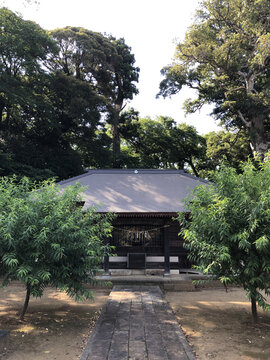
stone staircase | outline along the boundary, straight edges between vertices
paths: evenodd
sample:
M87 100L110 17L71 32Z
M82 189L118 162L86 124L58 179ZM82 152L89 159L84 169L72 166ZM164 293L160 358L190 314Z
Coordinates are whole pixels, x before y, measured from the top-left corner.
M148 286L157 285L164 291L196 291L202 288L215 287L223 286L219 282L215 281L212 283L200 285L194 284L194 280L204 280L208 278L197 271L197 273L191 270L192 269L187 269L179 274L172 274L169 276L163 276L163 272L150 270L128 270L125 269L121 270L117 270L111 271L111 276L104 276L100 275L96 277L98 281L98 286L107 286L111 288L115 285L144 285Z

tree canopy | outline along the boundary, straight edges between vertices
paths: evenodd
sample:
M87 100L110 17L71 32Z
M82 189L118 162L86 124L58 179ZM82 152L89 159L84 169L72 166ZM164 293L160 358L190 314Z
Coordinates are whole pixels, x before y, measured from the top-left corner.
M138 82L139 72L139 68L135 66L135 57L131 52L131 48L126 45L123 38L117 39L112 36L107 36L81 28L69 27L62 29L57 29L51 32L52 37L60 43L60 52L58 57L53 60L54 68L64 72L68 76L74 75L77 79L87 82L91 87L104 101L104 106L103 111L106 115L107 121L112 124L113 134L113 167L120 167L120 145L119 122L119 115L125 105L124 101L130 100L139 92L134 83Z
M42 67L42 63L46 58L49 52L55 54L57 50L55 42L50 38L46 32L33 22L24 20L6 8L0 9L0 21L1 25L0 32L0 108L1 128L9 128L9 121L12 113L18 111L17 106L25 107L31 103L40 101L42 97L40 93L42 88L39 85L40 81L45 82L45 72Z
M202 107L206 103L214 105L213 115L229 128L246 128L254 151L262 157L267 152L269 144L269 126L270 104L269 88L270 74L270 43L269 2L265 0L252 1L248 0L204 0L201 7L198 11L195 22L186 33L185 40L177 45L174 63L161 70L165 78L161 83L159 95L170 96L178 92L185 86L196 89L198 96L195 100L186 100L186 111L193 112Z
M217 132L211 132L203 136L206 142L206 150L198 159L196 165L197 170L199 173L200 177L211 179L214 174L214 172L219 170L221 165L225 163L225 164L236 169L238 173L242 173L242 163L251 159L253 159L252 152L249 143L249 138L246 132L243 131L233 132L222 130Z
M112 75L113 83L110 99L111 97L111 107L112 109L109 116L113 129L113 166L117 168L121 166L120 157L120 148L121 144L120 135L120 124L119 120L120 114L126 105L125 101L132 100L134 95L138 94L138 90L133 82L138 82L139 76L139 68L135 66L135 57L131 52L131 48L126 45L123 38L117 40L116 38L110 37L111 42L115 45L118 54L120 58L119 62L115 64Z
M118 147L117 153L119 158L120 147L118 118L126 100L131 99L137 92L135 84L138 80L139 69L134 66L135 58L123 39L118 39L82 28L68 27L47 32L33 22L26 21L8 9L2 8L0 12L0 19L2 26L0 30L0 133L0 156L1 160L0 175L30 176L38 181L52 177L62 179L80 174L88 167L112 167L114 148ZM109 122L119 135L108 136L106 127Z
M39 180L53 176L66 177L83 172L80 160L63 134L59 135L61 127L55 116L56 110L52 101L56 97L52 93L52 85L55 77L45 69L49 56L58 54L58 47L54 40L42 29L35 23L25 20L4 7L0 12L1 25L0 34L1 44L0 67L0 134L1 138L0 149L8 160L1 164L1 175L9 175L15 173L19 176L27 175Z
M120 132L122 139L122 165L134 167L145 168L189 168L197 177L196 162L204 154L206 150L204 138L198 134L195 128L184 123L177 124L171 117L159 116L154 120L150 118L140 118L138 113L133 109L128 110L120 116Z
M86 168L130 167L161 168L186 168L197 176L209 177L210 172L218 168L223 157L240 171L239 163L250 155L246 145L246 134L252 135L250 129L245 130L238 110L251 117L250 105L255 106L249 98L250 94L241 102L227 99L231 91L221 87L235 86L240 69L231 81L228 75L218 75L211 62L204 60L200 64L198 53L194 59L190 54L196 50L200 55L205 54L207 48L206 35L196 38L198 32L213 23L213 14L205 10L213 1L204 3L204 9L198 14L199 23L191 28L183 44L179 44L176 62L165 70L166 77L161 86L161 93L165 96L178 91L184 84L197 88L199 96L195 102L189 102L187 106L191 112L206 102L216 102L215 113L233 131L200 136L194 127L177 123L169 117L161 116L154 120L149 117L143 120L135 110L123 111L127 102L138 93L137 87L139 68L135 66L135 57L123 38L117 39L113 36L91 31L83 28L70 26L47 32L34 23L23 19L6 8L0 9L0 20L3 25L0 30L0 176L15 174L19 177L28 176L38 181L54 177L60 180L83 173ZM263 121L264 136L268 137L267 120ZM232 75L234 57L229 62L231 68L226 68ZM223 35L214 27L212 31L217 36ZM224 70L219 63L218 74L223 74ZM218 58L214 62L219 60L219 54L215 52L210 56ZM257 106L256 116L262 116ZM224 42L231 34L228 29ZM241 89L231 93L242 94ZM225 2L219 5L224 11ZM255 119L249 121L256 127ZM226 49L225 41L222 50ZM238 125L239 133L235 130ZM236 116L232 116L234 109Z
M264 309L270 309L270 305L266 303L263 293L269 296L270 276L270 211L270 160L260 164L259 170L250 162L244 164L242 174L237 174L235 169L223 166L220 171L215 173L214 183L207 186L197 186L186 200L185 205L186 212L191 213L187 219L183 213L179 215L180 222L183 226L182 233L186 242L186 246L189 251L189 257L205 274L212 275L214 279L218 279L225 285L233 284L242 286L251 301L254 320L257 318L256 303Z

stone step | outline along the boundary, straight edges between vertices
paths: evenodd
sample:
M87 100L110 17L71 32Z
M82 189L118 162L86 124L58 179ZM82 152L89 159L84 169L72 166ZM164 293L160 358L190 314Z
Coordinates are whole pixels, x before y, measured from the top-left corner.
M164 283L162 286L163 290L168 291L180 291L178 292L185 291L195 291L197 290L195 286L192 282L193 281L181 281L183 282L173 283Z

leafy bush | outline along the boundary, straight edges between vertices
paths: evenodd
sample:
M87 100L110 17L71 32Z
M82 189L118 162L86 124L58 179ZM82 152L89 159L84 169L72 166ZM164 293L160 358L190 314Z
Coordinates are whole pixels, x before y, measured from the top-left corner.
M183 227L181 232L185 239L190 259L198 264L198 268L208 275L212 275L226 285L233 284L242 286L251 301L253 318L256 322L257 316L257 304L264 309L270 309L262 293L269 295L270 275L270 161L267 160L259 165L259 169L249 162L243 165L243 174L237 174L235 169L224 166L215 175L215 183L208 186L198 186L185 201L186 212L191 212L188 220L183 213L179 215L179 221Z
M97 213L95 208L90 208L85 211L78 205L82 200L81 194L82 190L78 185L61 189L51 181L42 182L38 186L25 177L18 184L15 179L1 178L0 184L0 273L3 277L3 286L8 285L13 280L20 280L25 283L27 291L25 304L20 318L23 318L30 296L38 297L42 296L45 287L50 286L64 290L71 296L77 299L88 298L92 295L85 285L94 282L94 277L104 256L110 252L110 247L102 241L111 234L111 226L112 214L104 215Z

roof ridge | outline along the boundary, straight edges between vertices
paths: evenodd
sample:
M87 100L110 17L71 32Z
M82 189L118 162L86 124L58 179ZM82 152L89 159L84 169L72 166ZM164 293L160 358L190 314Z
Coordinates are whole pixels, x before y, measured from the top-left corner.
M181 174L186 172L182 169L142 169L138 168L122 169L115 169L111 168L113 169L90 169L88 170L88 174L93 173L98 173L102 174L111 173L136 173L134 174L141 173L181 173Z
M206 180L192 175L185 172L185 170L181 169L182 170L176 169L142 169L135 168L131 169L88 169L88 171L84 173L77 176L66 179L59 182L58 183L59 185L63 185L75 180L78 180L89 175L98 174L180 174L183 176L188 177L195 180L198 180L205 183L209 183L210 182Z
M62 185L63 185L72 181L81 179L82 178L89 175L89 172L85 172L87 173L84 173L80 175L66 179L59 182L57 182L57 184Z
M197 180L201 182L203 182L207 184L209 184L211 183L207 180L193 175L185 172L184 171L183 176L196 180Z

